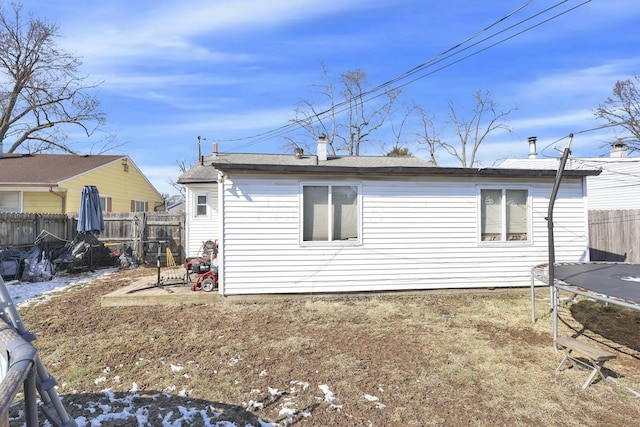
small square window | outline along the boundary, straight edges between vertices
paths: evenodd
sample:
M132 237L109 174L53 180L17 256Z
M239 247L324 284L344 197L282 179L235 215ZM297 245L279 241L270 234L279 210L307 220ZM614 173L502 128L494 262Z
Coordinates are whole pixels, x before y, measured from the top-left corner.
M196 216L207 216L207 196L205 195L197 195L196 198Z

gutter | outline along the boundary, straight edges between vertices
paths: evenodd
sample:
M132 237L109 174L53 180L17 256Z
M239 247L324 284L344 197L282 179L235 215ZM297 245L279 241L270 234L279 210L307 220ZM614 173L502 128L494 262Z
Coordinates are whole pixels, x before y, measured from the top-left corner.
M65 205L66 199L65 195L54 191L52 186L49 186L49 192L61 198L61 213L64 214L66 213Z
M481 176L492 177L535 178L547 178L556 176L556 170L550 169L518 169L496 168L466 168L444 167L409 167L395 166L367 167L333 166L322 165L318 166L300 165L247 164L228 164L215 162L211 164L215 169L225 172L240 171L251 172L310 173L334 173L398 175L413 176L446 176L477 177ZM573 177L592 176L600 175L600 170L573 169L565 171L564 175ZM190 179L186 178L180 181L184 184L207 180L206 178Z

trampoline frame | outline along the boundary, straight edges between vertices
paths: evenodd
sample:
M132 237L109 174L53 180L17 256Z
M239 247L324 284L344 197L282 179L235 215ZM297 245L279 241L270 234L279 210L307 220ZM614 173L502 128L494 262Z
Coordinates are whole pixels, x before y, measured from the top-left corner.
M637 301L630 300L615 296L608 295L601 292L592 290L582 284L573 284L554 277L553 286L550 286L550 304L554 314L554 336L554 343L558 336L558 321L559 291L563 290L567 292L593 299L621 306L640 311L640 293ZM531 273L531 291L532 313L532 323L536 322L535 311L535 279L549 285L548 264L541 264L532 268ZM618 265L623 266L637 266L640 273L640 264L632 263L598 262L586 262L584 263L556 263L555 266L564 265L593 265L614 266ZM636 282L635 287L640 286Z

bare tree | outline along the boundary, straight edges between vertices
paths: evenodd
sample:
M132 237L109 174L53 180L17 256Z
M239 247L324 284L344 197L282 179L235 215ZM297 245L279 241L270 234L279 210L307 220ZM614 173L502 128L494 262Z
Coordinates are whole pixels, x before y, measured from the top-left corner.
M418 112L420 120L420 132L415 134L418 139L418 144L425 145L427 148L431 162L435 165L437 165L437 154L439 150L443 145L443 143L439 136L439 134L435 122L434 116L430 114L420 107L415 106L414 109Z
M325 65L321 63L324 83L317 85L312 85L313 93L323 101L319 104L314 100L301 100L294 111L294 117L291 122L298 124L305 135L311 137L313 144L321 134L326 136L329 152L334 156L338 151L342 151L351 156L356 156L360 154L361 144L371 140L371 135L382 127L391 112L392 106L400 94L399 90L390 90L375 97L367 91L366 72L359 70L349 70L339 75L339 81L341 89L338 94L329 72ZM286 137L289 146L295 146L306 145L294 137ZM307 148L312 145L306 144Z
M394 104L400 93L400 90L389 90L383 94L382 101L377 104L369 103L365 105L365 97L367 93L366 86L366 75L364 71L360 70L350 70L340 75L340 80L344 88L343 95L348 102L348 120L346 124L347 132L346 144L342 148L351 156L356 156L360 155L360 148L361 144L368 141L371 134L381 128L388 117Z
M34 17L30 14L23 15L21 4L11 3L10 9L0 6L0 142L10 142L7 152L15 152L19 147L29 152L52 150L73 153L72 145L68 140L68 132L73 128L79 128L89 137L105 122L105 116L99 109L99 102L91 92L98 84L87 84L86 77L78 76L79 59L57 48L55 40L59 35L58 26Z
M299 147L305 149L309 149L318 139L321 135L325 135L330 154L336 156L334 142L338 134L337 129L336 112L333 107L336 103L333 85L327 68L323 62L321 62L323 84L312 84L312 93L321 98L321 105L325 105L325 108L318 107L316 102L308 100L300 100L294 111L294 118L290 121L297 124L312 141L305 143L298 140L297 137L284 137L290 147Z
M475 105L469 117L464 117L460 115L453 102L449 102L448 124L454 128L457 141L453 143L440 138L437 131L432 117L422 109L421 111L422 124L421 143L428 145L431 160L437 165L437 152L442 149L459 161L462 167L475 167L477 153L481 145L490 134L498 130L511 131L504 121L509 114L518 109L514 107L507 110L501 110L499 105L491 100L491 91L485 90L484 92L478 91L473 94Z
M606 101L598 106L594 114L597 117L605 120L609 125L622 127L630 134L618 139L624 142L631 150L640 150L640 92L637 84L640 85L640 76L635 75L632 80L617 81L613 90L613 97L608 97Z

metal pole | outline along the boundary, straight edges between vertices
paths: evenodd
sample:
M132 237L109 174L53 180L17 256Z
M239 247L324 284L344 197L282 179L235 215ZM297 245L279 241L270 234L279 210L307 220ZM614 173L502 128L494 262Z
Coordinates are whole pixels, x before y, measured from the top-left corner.
M568 157L570 153L570 149L573 139L573 134L570 134L568 143L563 153L557 173L549 203L547 219L548 227L548 252L549 260L548 264L549 274L549 285L552 290L552 300L554 316L553 326L554 349L555 347L555 341L558 335L558 293L554 286L555 280L555 273L554 269L555 259L555 254L553 214L553 209Z

